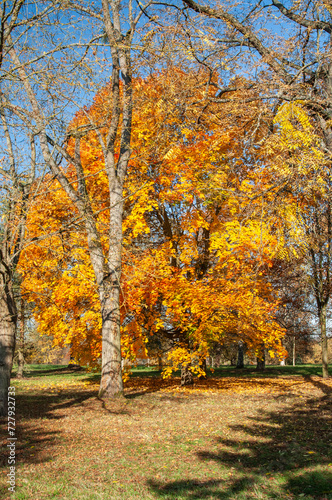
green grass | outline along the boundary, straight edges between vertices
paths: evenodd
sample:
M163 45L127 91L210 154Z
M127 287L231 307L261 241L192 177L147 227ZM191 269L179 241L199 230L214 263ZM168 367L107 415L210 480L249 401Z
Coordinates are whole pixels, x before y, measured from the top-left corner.
M332 478L332 425L331 405L332 383L316 376L319 366L269 367L269 376L226 367L216 370L213 378L191 389L178 390L176 385L159 383L158 374L154 369L136 369L126 388L126 397L110 401L98 400L97 376L93 373L71 372L62 366L29 366L28 377L22 380L12 379L17 393L17 486L15 494L9 497L6 484L7 464L6 431L2 434L0 498L18 500L114 500L197 500L201 499L220 500L282 500L332 500L331 486Z
M257 377L262 378L266 377L293 376L320 376L322 372L322 365L314 364L309 364L305 365L288 366L272 365L268 365L263 372L257 372L254 365L246 365L244 369L240 369L227 365L216 368L212 370L208 368L207 372L207 376L211 378L232 377ZM82 371L73 372L67 369L67 366L61 365L52 365L32 364L25 367L25 377L28 378L39 376L53 377L55 376L74 377L81 378ZM138 366L133 368L131 376L144 378L149 377L161 377L161 372L155 367ZM100 372L89 372L89 378L96 381L100 379ZM180 371L175 371L174 376L180 377ZM13 374L15 376L17 368L14 365ZM332 372L332 365L329 365L331 374Z

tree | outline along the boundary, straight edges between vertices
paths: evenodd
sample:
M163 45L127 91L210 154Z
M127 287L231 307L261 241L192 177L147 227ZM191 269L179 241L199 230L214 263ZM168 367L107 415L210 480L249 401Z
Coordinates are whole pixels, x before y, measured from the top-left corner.
M54 29L63 22L63 11L71 14L72 21L81 26L80 38L89 20L93 19L98 31L89 40L83 41L79 38L73 43L66 45L62 43L51 47L56 37L48 37L48 50L65 54L63 58L55 57L47 61L48 65L43 72L36 62L38 57L25 62L25 53L19 53L21 41L8 35L6 51L14 67L15 79L22 95L25 106L13 106L9 100L3 104L18 116L31 130L34 137L38 138L38 143L43 160L62 187L76 208L78 214L84 224L93 271L96 277L102 322L103 351L100 394L109 397L122 393L120 338L120 312L119 305L122 243L123 185L131 152L130 146L132 121L132 68L131 53L136 28L150 1L140 6L135 14L132 2L123 2L102 0L97 6L86 2L60 4ZM101 116L96 123L90 115L89 122L82 128L74 123L66 130L63 124L67 117L61 110L64 102L71 106L75 105L76 76L83 88L87 80L89 85L94 74L87 56L89 49L92 56L96 53L99 41L108 50L112 68L111 85L111 118L107 122L107 129L100 133L106 122ZM101 235L95 219L94 207L88 195L80 153L82 139L89 130L95 130L98 138L108 181L110 210L108 224L108 254L104 253ZM78 183L73 186L60 163L66 161L74 167ZM73 25L66 35L74 36ZM73 46L78 50L75 54L72 50Z
M8 97L8 79L11 80L11 92L13 101L19 99L12 72L17 68L9 65L6 58L13 34L19 30L21 34L29 36L30 26L32 22L43 25L47 16L53 9L52 5L47 6L42 10L31 15L22 16L25 4L25 0L18 0L8 4L3 2L0 9L1 22L0 35L0 78L1 90L0 97L1 135L2 143L0 177L1 207L0 242L0 415L7 415L8 392L14 352L18 315L16 302L19 295L20 281L17 271L17 266L22 250L29 242L26 236L26 219L34 197L38 192L42 178L42 172L38 170L35 135L26 126L22 127L17 118L5 104ZM22 158L22 148L25 152L25 158ZM41 181L36 183L36 174Z
M292 361L294 366L296 363L297 354L303 355L308 349L310 345L310 338L314 332L313 319L316 315L316 312L312 306L310 299L310 288L308 280L308 266L306 265L307 259L306 254L302 254L297 256L293 255L287 259L282 260L276 259L271 270L271 278L275 287L279 290L280 304L277 314L277 319L281 326L286 329L286 334L283 340L283 344L288 352L288 362ZM282 364L286 365L286 359L282 359Z
M167 70L133 82L133 97L134 101L132 146L133 152L124 189L124 248L122 264L122 353L130 358L139 338L148 346L150 336L163 337L171 347L170 356L174 369L181 364L187 381L192 373L202 374L201 365L216 341L223 342L231 337L237 342L242 338L253 351L260 346L263 338L269 348L278 350L283 332L272 318L277 303L266 276L276 245L275 238L261 218L262 209L260 201L251 204L251 213L244 212L241 200L264 181L261 175L252 171L248 153L243 153L255 114L261 111L256 102L244 112L241 98L237 105L213 104L214 87L206 88L207 74L203 71L185 71L172 67ZM32 238L51 231L56 236L28 248L21 262L21 273L28 277L24 286L38 307L37 320L41 328L72 344L75 354L83 359L92 345L90 363L98 357L99 314L84 234L70 220L79 215L73 203L55 183L54 189L41 196L39 204L31 215L29 226ZM108 251L106 232L109 208L108 184L103 168L103 157L96 131L92 130L81 141L80 156L88 194L93 203L104 252ZM83 126L89 120L108 115L110 87L106 87L96 97L92 107L76 115L74 127ZM74 185L79 180L73 164L65 173Z
M283 228L286 245L296 258L297 270L302 269L302 288L315 299L317 308L317 315L319 322L322 347L322 355L323 377L328 378L328 351L326 327L326 313L331 294L330 274L331 270L330 223L331 219L330 192L331 186L329 165L324 165L327 159L321 146L322 142L322 131L315 121L315 117L310 117L301 103L293 103L281 106L274 120L278 125L278 131L267 142L268 150L273 151L274 163L273 168L278 176L284 176L292 181L294 188L286 190L283 196L287 203L286 212L283 208L280 214L284 219ZM274 155L278 151L280 155ZM298 300L302 301L299 295Z
M243 64L245 57L247 61L251 50L256 55L251 59L252 67L259 68L257 83L268 99L275 99L277 109L284 102L299 102L310 118L314 121L322 146L321 150L323 154L321 160L322 170L329 170L332 147L331 121L332 111L332 81L331 77L332 65L330 47L330 38L332 30L331 15L331 8L328 2L298 2L293 4L273 0L271 4L259 3L253 7L251 3L242 4L240 12L236 7L220 4L213 6L196 2L192 0L184 0L185 4L193 11L209 18L217 19L221 22L222 34L214 37L221 50L232 51L236 48L240 48L238 55L239 65ZM317 256L317 241L307 253L316 285L314 285L323 347L323 376L327 377L326 305L329 300L326 253L323 258L320 248ZM261 21L271 27L270 37L260 28ZM318 283L316 278L324 273L327 279L324 285ZM226 88L219 90L223 97L230 91ZM270 16L277 17L276 29ZM312 234L307 234L309 249ZM278 25L283 27L282 36L278 30ZM325 271L321 269L323 260ZM329 215L326 219L328 225ZM318 229L313 230L317 233Z

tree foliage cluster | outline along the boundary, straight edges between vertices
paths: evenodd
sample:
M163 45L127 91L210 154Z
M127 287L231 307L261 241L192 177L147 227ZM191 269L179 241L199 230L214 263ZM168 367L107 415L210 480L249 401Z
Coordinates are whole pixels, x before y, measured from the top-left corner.
M263 342L272 351L281 352L282 329L274 319L278 300L268 276L279 247L278 238L268 219L262 216L264 209L260 198L249 203L250 195L271 181L258 171L259 153L246 144L259 108L255 99L247 109L235 110L234 106L210 102L216 92L213 85L206 96L204 71L186 73L181 69L173 67L168 70L134 81L134 102L132 150L124 192L123 251L121 286L122 354L132 360L154 336L168 340L171 347L169 355L172 368L188 364L193 372L200 373L200 362L208 356L210 347L217 342L244 340L249 350L256 351ZM42 230L45 239L32 244L23 252L20 264L24 294L35 303L37 320L40 330L49 332L61 343L71 344L73 355L82 363L93 363L101 357L101 321L96 288L86 246L86 236L75 220L79 215L57 182L53 181L30 211L28 229L30 238L39 238ZM80 155L90 197L106 254L108 250L107 223L109 219L108 186L96 132L92 131L81 140ZM76 115L74 126L85 126L88 119L96 123L111 114L108 108L109 88L105 88L96 98L90 110ZM72 168L72 183L77 183L76 173ZM99 128L100 134L106 134L107 126ZM74 146L69 140L68 150Z

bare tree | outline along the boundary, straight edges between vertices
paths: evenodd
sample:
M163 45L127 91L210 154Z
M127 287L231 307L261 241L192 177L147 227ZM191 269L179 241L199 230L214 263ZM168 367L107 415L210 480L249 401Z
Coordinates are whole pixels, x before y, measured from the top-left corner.
M21 98L17 84L14 65L8 61L10 48L14 35L18 39L26 39L30 32L30 25L42 25L51 13L55 11L55 6L51 2L39 8L37 4L28 4L32 9L28 9L26 0L15 0L11 2L2 1L0 9L1 24L0 29L0 109L1 121L0 136L1 140L0 191L0 208L1 212L0 233L0 416L7 413L8 394L15 344L18 317L17 304L17 298L19 294L19 277L16 270L20 255L25 246L29 243L26 236L26 224L29 208L39 190L43 177L43 166L38 163L38 156L35 131L29 127L29 123L13 111ZM38 61L38 56L33 57Z
M22 250L27 243L25 235L26 220L29 206L38 187L35 183L36 171L36 150L34 137L30 131L26 131L25 137L27 140L25 144L26 156L23 162L18 150L19 146L15 138L16 127L17 123L2 106L0 110L1 118L1 124L2 154L0 172L1 219L0 228L0 414L4 415L7 411L7 394L10 378L14 351L17 322L17 315L15 283L18 288L18 281L16 275L16 267ZM23 3L17 2L17 11L12 12L11 21L15 23L15 17ZM2 39L7 37L11 29L11 24L2 30ZM1 16L4 17L4 8ZM0 98L2 105L2 94ZM21 140L23 138L21 130Z

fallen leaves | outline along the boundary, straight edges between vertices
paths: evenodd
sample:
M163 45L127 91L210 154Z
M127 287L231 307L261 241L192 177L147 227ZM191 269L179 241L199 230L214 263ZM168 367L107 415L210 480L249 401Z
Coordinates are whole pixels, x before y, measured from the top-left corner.
M204 394L214 394L220 392L226 393L249 394L281 393L304 394L308 394L316 388L323 390L332 390L332 379L322 382L320 377L312 377L308 380L298 377L288 377L281 378L242 378L244 377L195 379L193 386L181 387L179 377L165 380L152 377L140 378L142 377L131 377L125 384L126 393L130 394L136 391L147 392L155 392L159 391L162 393L169 392L185 394L203 393Z

